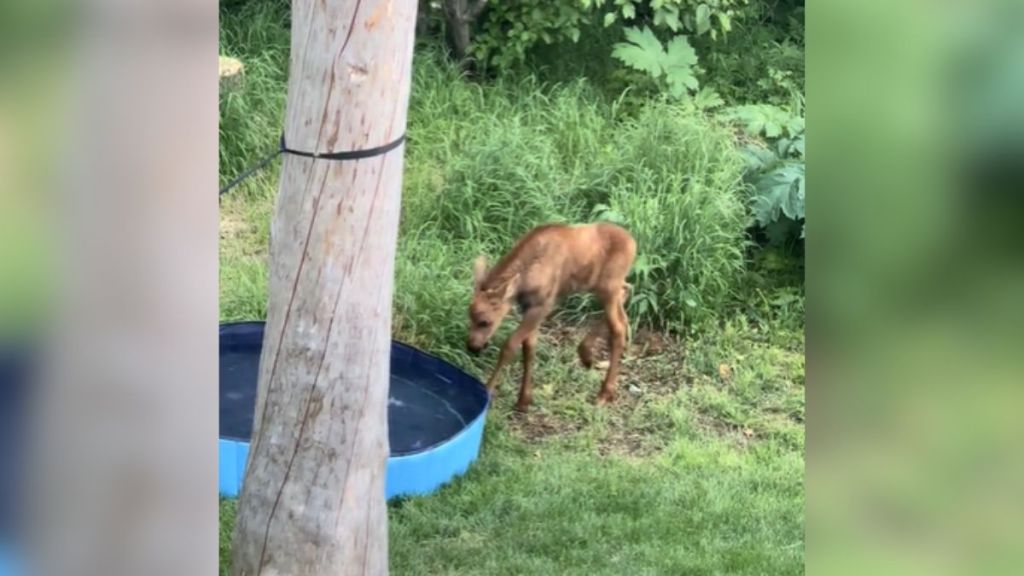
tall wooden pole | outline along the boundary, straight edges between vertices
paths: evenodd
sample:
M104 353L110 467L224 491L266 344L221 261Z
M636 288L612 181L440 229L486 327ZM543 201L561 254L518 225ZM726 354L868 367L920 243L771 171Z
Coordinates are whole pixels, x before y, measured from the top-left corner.
M384 154L360 160L335 161L285 154L271 234L268 317L259 379L254 432L238 513L232 560L235 575L380 575L388 573L387 519L384 495L385 466L388 453L387 409L394 256L396 250L404 146ZM288 148L325 154L383 146L401 136L405 130L417 5L415 0L295 0L292 4L291 56L285 131Z

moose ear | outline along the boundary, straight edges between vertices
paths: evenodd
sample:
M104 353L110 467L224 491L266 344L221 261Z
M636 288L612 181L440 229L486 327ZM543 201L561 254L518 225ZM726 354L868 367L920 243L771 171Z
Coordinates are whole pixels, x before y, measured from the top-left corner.
M514 297L518 289L518 282L520 277L517 272L507 283L505 289L505 293L504 297L506 300L510 299Z
M474 289L478 289L483 281L487 270L487 261L485 256L481 255L475 261L473 267L473 275Z

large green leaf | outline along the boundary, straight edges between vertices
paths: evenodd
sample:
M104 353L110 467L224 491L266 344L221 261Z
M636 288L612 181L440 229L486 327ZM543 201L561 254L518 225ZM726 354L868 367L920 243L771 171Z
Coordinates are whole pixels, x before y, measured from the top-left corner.
M697 62L697 56L694 50L690 45L685 35L677 35L667 44L667 51L664 61L664 69L671 93L678 98L684 94L687 90L695 92L698 88L698 82L693 71L693 67Z
M805 146L804 135L802 134L794 139L784 138L779 138L776 144L777 151L780 156L790 156L798 158L804 158L805 152Z
M755 144L749 144L740 148L740 152L744 157L746 161L746 171L748 174L759 175L763 171L773 166L779 162L778 156L769 148Z
M788 122L786 127L790 137L795 137L800 134L803 134L805 127L805 118L798 116L793 116Z
M805 218L805 201L804 164L800 162L786 162L762 176L755 185L754 214L756 219L761 226L766 226L776 221L783 215L793 220L799 220Z
M706 4L701 4L697 7L695 16L696 30L698 36L704 34L710 30L711 24L710 18L711 14L710 7Z
M793 143L792 149L799 153L798 154L802 159L805 155L805 137L802 133Z
M658 12L663 15L663 19L666 26L675 33L681 28L681 21L680 23L678 8L675 6L668 6L663 10Z
M694 97L694 102L697 108L701 110L709 110L720 106L724 104L724 102L720 95L713 89L709 87L703 87Z
M803 118L791 115L788 111L773 105L760 104L733 107L723 112L726 118L744 125L747 133L752 136L765 136L771 139L781 137L784 131L789 133L790 138L794 138L803 131Z
M718 19L723 32L729 32L731 29L731 18L728 13L720 12L716 12L715 15Z
M635 28L625 28L627 42L618 43L613 46L612 56L633 68L647 73L654 78L660 77L663 71L662 63L665 57L665 53L659 40L647 26L642 31Z

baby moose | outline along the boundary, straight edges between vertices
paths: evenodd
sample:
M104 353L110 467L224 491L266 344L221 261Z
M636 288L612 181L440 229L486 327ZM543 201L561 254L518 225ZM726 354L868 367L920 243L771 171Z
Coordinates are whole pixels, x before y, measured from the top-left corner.
M485 257L478 258L474 266L474 291L469 310L469 332L466 349L477 355L484 349L513 304L517 305L522 316L520 324L504 345L487 386L493 398L497 387L499 375L521 346L523 356L523 376L516 409L524 412L532 402L532 368L539 327L563 296L576 293L591 293L603 304L610 351L609 366L596 401L599 405L614 401L619 367L626 339L627 318L623 304L630 286L625 282L636 256L636 240L624 229L609 222L584 225L547 224L535 228L526 234L488 271ZM593 345L606 325L599 324L590 330L578 347L579 358L586 368L593 367Z

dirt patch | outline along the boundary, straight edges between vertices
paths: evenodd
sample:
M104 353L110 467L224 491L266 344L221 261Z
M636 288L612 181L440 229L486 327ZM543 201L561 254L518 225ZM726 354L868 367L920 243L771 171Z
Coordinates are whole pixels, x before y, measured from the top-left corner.
M677 354L684 349L683 341L672 335L647 329L640 329L633 333L627 343L627 348L624 355L625 359L645 358L667 354ZM557 324L547 328L542 328L542 338L546 339L548 344L561 347L568 347L575 349L586 336L592 327L601 321L595 321L583 326L576 326L564 324ZM594 356L596 360L609 360L609 351L607 335L603 329L594 344Z
M569 419L557 416L534 406L528 412L524 413L513 411L508 415L508 427L516 435L532 444L542 442L554 438L567 436L579 432L581 428L580 423L574 422Z
M628 417L632 410L626 403L624 398L612 405L605 407L607 426L604 432L594 439L594 449L599 455L637 458L646 457L659 451L664 445L655 431L638 428L629 424ZM583 421L558 415L534 406L528 413L509 411L507 425L513 434L532 445L538 446L550 441L569 439L577 435L586 433L587 424Z
M587 407L566 405L566 398L560 398L562 406L540 406L545 401L538 399L528 413L509 412L508 425L513 434L532 444L585 434L593 438L598 454L632 457L644 457L659 451L665 444L666 426L653 422L645 416L651 405L670 397L690 381L684 370L685 348L682 341L669 335L647 330L638 330L630 341L620 369L618 396L614 403L600 408L601 414L590 417L593 401L598 389L575 390L573 403L587 403ZM578 362L575 352L576 346L586 335L590 326L554 325L542 330L542 346L558 347L562 352L555 361ZM594 354L596 365L592 370L602 376L607 367L608 355L606 340L602 337L595 343Z
M641 329L634 334L630 344L630 354L637 357L645 357L656 356L668 353L682 351L683 347L682 341L670 335L665 334L645 329Z

